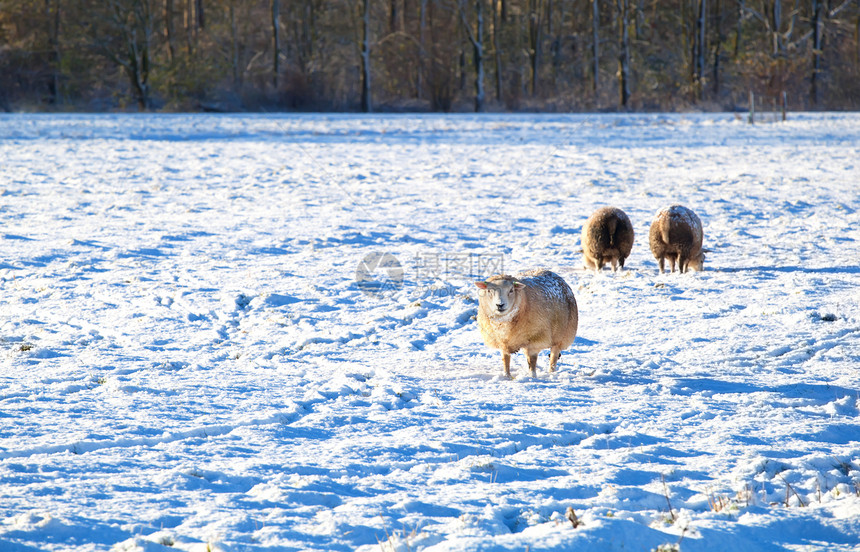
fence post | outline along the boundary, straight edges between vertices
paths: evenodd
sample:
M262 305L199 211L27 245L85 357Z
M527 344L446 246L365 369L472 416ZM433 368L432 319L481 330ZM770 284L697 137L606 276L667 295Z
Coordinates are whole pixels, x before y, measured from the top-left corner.
M749 92L749 115L748 120L750 125L754 124L755 114L755 102L754 93L751 89Z
M787 95L785 91L782 91L782 120L784 123L787 119Z

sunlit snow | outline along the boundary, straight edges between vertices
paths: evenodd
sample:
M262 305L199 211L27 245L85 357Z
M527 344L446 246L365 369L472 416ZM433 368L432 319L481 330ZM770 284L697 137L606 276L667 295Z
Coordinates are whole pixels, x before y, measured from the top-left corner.
M750 125L736 115L2 115L0 124L0 551L469 551L670 550L693 551L859 550L860 527L860 114L790 114L788 122ZM514 355L511 381L502 377L501 354L484 346L475 322L477 278L546 266L567 279L579 305L579 336L550 375L546 350L532 379L522 354ZM701 217L708 254L703 272L660 274L647 245L648 228L657 210L678 202ZM622 272L582 270L579 231L591 212L604 204L623 208L635 226L636 242ZM581 523L576 529L564 514L570 507Z

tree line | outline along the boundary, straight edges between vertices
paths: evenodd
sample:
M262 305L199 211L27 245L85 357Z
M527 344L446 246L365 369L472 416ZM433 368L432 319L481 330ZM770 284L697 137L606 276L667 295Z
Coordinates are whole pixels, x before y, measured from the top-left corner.
M744 108L751 91L763 99L786 95L791 109L860 109L860 0L0 0L0 108L8 110L409 110L549 110L553 111L723 109Z

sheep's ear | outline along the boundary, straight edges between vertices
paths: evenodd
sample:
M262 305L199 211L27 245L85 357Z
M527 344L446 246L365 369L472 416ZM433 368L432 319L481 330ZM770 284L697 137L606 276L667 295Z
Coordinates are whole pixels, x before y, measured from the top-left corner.
M478 282L475 282L476 287L477 287L480 289L487 289L487 283L482 281Z
M525 284L517 280L515 280L514 279L513 284L514 289L521 289L525 287Z

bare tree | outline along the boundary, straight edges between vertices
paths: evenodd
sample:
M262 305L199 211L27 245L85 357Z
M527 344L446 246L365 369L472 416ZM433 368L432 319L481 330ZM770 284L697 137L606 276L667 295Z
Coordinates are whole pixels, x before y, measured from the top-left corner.
M140 110L147 110L151 104L151 78L153 42L155 38L155 20L152 0L105 0L98 11L91 13L90 34L95 51L120 66L126 74Z
M417 71L417 96L419 99L423 98L425 76L427 61L426 34L427 8L427 0L420 0L419 15L419 55Z
M371 49L371 33L370 24L371 20L370 7L370 0L363 0L361 10L361 17L362 23L361 27L360 52L361 78L361 110L367 113L372 112L371 75L371 61L370 57Z
M629 0L616 0L619 18L619 46L618 63L619 97L620 105L625 108L628 106L630 95L630 56L629 23Z
M389 0L389 26L388 33L396 33L402 29L402 12L399 8L398 4L398 0Z
M164 0L163 9L163 15L165 38L167 46L168 60L172 63L175 58L175 47L174 43L175 37L174 17L175 13L174 0Z
M592 8L592 78L592 85L594 93L597 94L599 83L599 7L598 0L591 0Z
M276 94L279 88L279 82L280 68L279 64L280 58L280 0L272 0L271 5L271 20L272 28L273 50L273 70L272 77L273 87Z
M776 55L783 51L783 44L781 32L782 22L782 0L772 0L771 7L771 23L772 53Z
M736 33L734 46L733 57L735 60L739 57L741 50L743 31L743 24L745 13L745 0L737 0L737 16Z
M707 6L706 0L696 0L696 17L694 38L693 57L694 68L693 73L693 84L695 97L699 100L703 100L705 72L706 32Z
M544 15L544 9L543 0L529 0L528 41L528 46L531 75L531 96L536 95L538 87L539 73L541 58L541 50L543 35L542 23Z
M723 28L723 21L724 17L723 13L721 0L715 0L714 5L714 21L717 37L714 44L713 63L713 75L712 79L713 91L716 96L720 91L720 73L722 58L722 46L725 39Z
M810 98L812 105L817 107L819 104L819 88L818 83L821 70L822 36L822 15L823 9L822 0L812 0L812 30L813 36L812 59L812 72L810 80Z
M608 101L620 110L637 103L672 110L680 89L695 103L710 97L720 101L734 101L751 88L770 97L785 91L816 109L860 109L860 0L479 0L411 0L251 0L0 0L0 95L12 110L18 102L65 103L71 108L125 95L144 110L162 102L179 110L240 100L250 109L298 107L311 97L317 107L351 107L371 110L383 101L402 102L417 98L434 110L448 110L469 101L468 108L486 109L490 100L509 107L530 106L602 107Z
M468 22L462 1L460 5L460 12L462 21L468 37L473 47L473 60L475 71L475 111L480 112L484 111L485 92L484 87L483 31L484 26L483 13L483 0L475 0L476 24L476 28L473 32L472 25Z
M59 40L61 19L60 14L60 5L59 0L45 0L45 13L47 22L48 48L50 68L49 89L49 103L56 104L60 102L60 69L61 57Z
M231 59L232 75L232 81L234 89L238 89L241 84L242 78L242 72L240 68L238 27L237 25L235 0L229 0L228 13L230 24Z
M186 48L189 58L193 57L196 40L196 31L197 29L195 21L193 0L185 0L183 9L184 19L184 25L186 44Z
M502 80L503 78L501 41L500 38L501 31L500 26L501 22L500 15L500 8L499 4L505 0L491 0L493 11L493 24L492 35L494 55L495 71L495 95L498 102L502 102Z
M555 27L555 32L550 47L552 60L553 93L558 94L558 83L562 60L562 49L564 24L566 19L566 4L565 0L560 0L559 5L559 12L558 23ZM555 19L555 15L553 11L554 6L550 2L548 11L548 33L553 34L552 24L549 23Z

